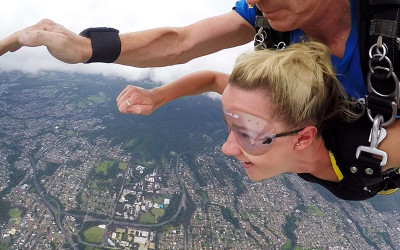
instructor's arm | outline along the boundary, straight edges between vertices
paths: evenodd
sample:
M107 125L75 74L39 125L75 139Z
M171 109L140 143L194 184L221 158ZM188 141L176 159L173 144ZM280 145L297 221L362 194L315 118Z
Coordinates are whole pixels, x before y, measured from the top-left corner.
M244 44L252 40L254 33L254 28L233 10L225 14L205 19L185 27L167 27L122 34L120 34L121 44L121 53L115 63L139 67L150 67L165 66L184 63L198 57L212 53L227 48L233 47ZM43 20L36 24L14 33L0 41L0 55L9 52L15 52L23 46L29 47L46 46L51 55L61 61L68 63L82 63L86 62L91 58L92 54L91 40L81 36L50 20Z

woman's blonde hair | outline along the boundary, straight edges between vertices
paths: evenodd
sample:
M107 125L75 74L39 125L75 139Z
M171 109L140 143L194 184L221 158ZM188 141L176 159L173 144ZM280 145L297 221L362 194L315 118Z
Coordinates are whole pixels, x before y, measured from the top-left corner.
M327 120L334 117L339 117L350 122L355 120L360 117L360 113L356 113L352 111L355 103L350 101L345 91L340 83L337 79L331 63L330 52L326 46L317 42L303 42L301 43L293 44L282 50L262 50L245 53L238 58L229 79L230 85L245 89L255 89L259 88L266 89L271 96L273 104L272 111L273 116L281 119L292 128L296 128L312 124L319 127Z

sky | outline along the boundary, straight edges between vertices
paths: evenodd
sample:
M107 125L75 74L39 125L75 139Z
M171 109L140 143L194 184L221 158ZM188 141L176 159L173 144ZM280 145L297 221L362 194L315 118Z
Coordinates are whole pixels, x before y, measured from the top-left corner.
M185 26L208 17L223 14L230 11L235 4L235 0L200 0L196 1L178 0L160 0L146 1L124 0L63 0L59 1L51 0L9 0L3 1L0 10L0 40L17 31L32 25L43 19L50 19L62 25L73 32L78 33L89 27L110 27L117 28L122 33L166 26ZM0 71L19 70L32 73L36 73L43 70L57 70L83 73L100 74L107 76L120 76L130 80L136 80L151 77L154 81L166 83L193 71L210 69L229 73L237 56L244 51L251 49L251 45L247 44L236 48L229 49L193 60L185 64L166 67L147 69L111 64L79 64L73 65L60 62L50 55L45 47L23 48L16 52L0 56Z

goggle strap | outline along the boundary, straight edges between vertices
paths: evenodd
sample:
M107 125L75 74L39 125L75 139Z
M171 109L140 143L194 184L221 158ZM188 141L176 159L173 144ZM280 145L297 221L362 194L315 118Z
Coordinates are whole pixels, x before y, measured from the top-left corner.
M264 141L263 140L263 144L269 144L271 143L273 138L281 137L290 135L295 134L303 130L306 127L303 127L303 128L291 131L278 134L274 135L274 136L269 138Z

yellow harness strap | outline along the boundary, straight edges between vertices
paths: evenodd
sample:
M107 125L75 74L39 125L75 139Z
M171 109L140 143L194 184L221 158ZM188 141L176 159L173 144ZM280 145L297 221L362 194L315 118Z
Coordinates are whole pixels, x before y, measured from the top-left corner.
M343 175L340 170L338 166L337 165L336 160L332 152L329 151L329 155L331 162L332 166L337 177L340 182L343 178Z

